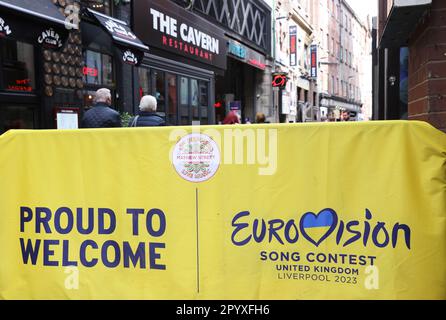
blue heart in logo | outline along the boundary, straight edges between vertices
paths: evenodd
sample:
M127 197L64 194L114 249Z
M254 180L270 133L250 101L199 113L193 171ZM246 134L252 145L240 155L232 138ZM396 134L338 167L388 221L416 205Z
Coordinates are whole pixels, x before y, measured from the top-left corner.
M336 212L331 209L325 209L321 211L316 215L312 212L309 212L303 215L300 221L300 229L303 236L305 238L312 243L317 247L330 235L332 234L336 227L338 222L338 218ZM322 229L322 230L326 229L326 232L321 236L319 240L312 238L308 233L311 229L315 230L315 228Z

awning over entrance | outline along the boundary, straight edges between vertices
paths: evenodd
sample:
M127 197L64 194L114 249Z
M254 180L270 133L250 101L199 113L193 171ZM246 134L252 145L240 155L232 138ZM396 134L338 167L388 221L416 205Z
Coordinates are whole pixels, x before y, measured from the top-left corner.
M386 23L380 43L380 48L402 47L407 46L410 35L418 23L420 19L432 3L432 0L394 0L393 4Z
M51 0L0 0L0 39L5 38L32 43L36 45L40 45L46 48L59 49L63 46L67 37L69 30L76 26L69 22L53 3Z
M63 27L73 28L74 27L65 17L58 9L58 7L50 0L0 0L0 8L1 12L5 9L14 11L23 15L47 21L60 26Z
M149 51L149 47L143 44L133 32L126 22L113 18L90 9L86 9L86 14L102 28L110 37L110 41L104 40L109 46L114 44L121 50L123 54L122 58L123 62L134 65L141 63L145 52ZM104 44L103 36L91 32L92 29L87 26L82 26L83 34L88 42L95 42Z

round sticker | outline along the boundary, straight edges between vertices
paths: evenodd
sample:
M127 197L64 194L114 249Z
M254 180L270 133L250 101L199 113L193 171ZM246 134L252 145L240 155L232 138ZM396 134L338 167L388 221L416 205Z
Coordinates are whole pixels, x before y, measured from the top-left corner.
M215 141L208 136L203 134L195 133L183 137L176 145L173 151L172 159L175 169L180 176L187 181L197 183L206 181L212 178L218 170L220 165L220 151L218 146Z

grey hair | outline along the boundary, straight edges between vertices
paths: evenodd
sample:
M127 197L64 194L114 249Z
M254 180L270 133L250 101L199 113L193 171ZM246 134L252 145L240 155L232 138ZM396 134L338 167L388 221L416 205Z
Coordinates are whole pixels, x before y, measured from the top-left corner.
M139 108L142 111L156 112L157 108L157 102L156 98L150 95L145 95L147 96L142 97Z
M111 92L109 89L103 88L98 90L97 89L94 100L95 103L107 103L107 99L111 101Z

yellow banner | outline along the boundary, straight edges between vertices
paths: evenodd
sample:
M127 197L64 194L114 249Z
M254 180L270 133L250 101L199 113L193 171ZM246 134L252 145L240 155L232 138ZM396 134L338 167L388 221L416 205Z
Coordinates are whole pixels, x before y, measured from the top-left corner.
M289 125L262 125L171 128L142 128L66 131L11 131L0 137L0 298L7 299L379 299L446 299L446 135L421 122L380 122Z

